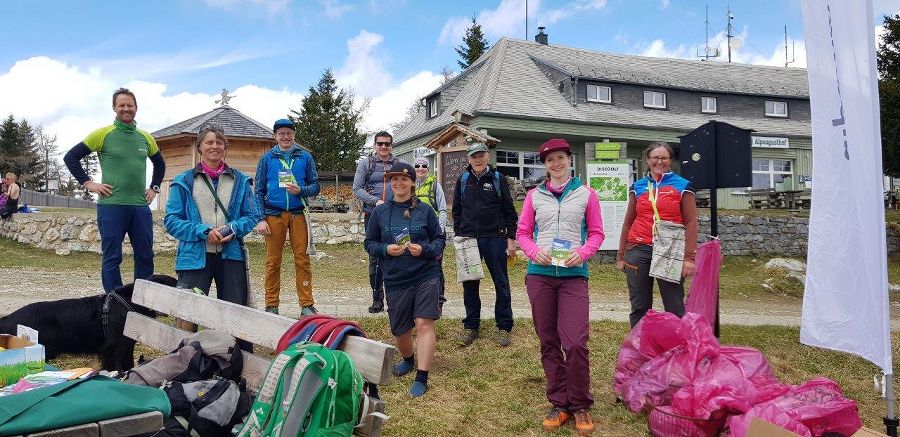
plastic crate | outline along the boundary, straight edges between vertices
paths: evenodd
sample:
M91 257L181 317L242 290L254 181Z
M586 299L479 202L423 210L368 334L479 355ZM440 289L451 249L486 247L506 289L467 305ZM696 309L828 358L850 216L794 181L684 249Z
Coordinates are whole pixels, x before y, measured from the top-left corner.
M718 436L724 427L725 421L725 416L715 417L709 419L695 418L688 417L676 414L669 406L661 406L653 409L648 416L648 428L652 436L657 437L711 437Z

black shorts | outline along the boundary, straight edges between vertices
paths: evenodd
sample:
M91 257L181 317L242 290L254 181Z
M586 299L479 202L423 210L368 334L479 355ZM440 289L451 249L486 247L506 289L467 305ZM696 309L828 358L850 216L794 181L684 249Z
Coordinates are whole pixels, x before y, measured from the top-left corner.
M394 336L399 336L409 331L415 327L414 319L418 318L436 320L440 317L439 309L440 283L438 276L424 282L418 283L405 288L397 289L390 289L386 287L386 297L391 331Z

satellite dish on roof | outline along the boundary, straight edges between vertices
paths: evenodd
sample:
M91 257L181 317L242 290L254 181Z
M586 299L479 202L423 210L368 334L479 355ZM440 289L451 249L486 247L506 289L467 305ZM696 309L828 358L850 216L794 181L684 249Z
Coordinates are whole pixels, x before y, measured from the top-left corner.
M743 44L742 40L738 38L732 38L730 41L730 48L733 50L737 50L741 48Z

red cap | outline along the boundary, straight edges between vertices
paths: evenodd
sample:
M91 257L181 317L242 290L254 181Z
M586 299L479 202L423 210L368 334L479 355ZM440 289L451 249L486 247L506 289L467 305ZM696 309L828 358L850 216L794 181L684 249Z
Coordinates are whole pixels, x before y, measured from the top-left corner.
M541 161L545 161L547 155L553 152L559 151L563 151L570 155L572 154L570 145L566 140L562 139L550 139L541 145L539 149L539 153Z

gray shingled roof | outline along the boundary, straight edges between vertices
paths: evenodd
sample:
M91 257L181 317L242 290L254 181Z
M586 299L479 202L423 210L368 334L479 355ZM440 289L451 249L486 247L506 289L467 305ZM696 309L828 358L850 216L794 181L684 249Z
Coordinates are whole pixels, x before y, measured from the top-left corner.
M539 68L538 63L548 65L571 76L614 82L624 82L657 87L808 99L807 72L803 69L622 55L502 38L473 67L462 72L454 81L466 81L464 87L452 102L442 102L443 110L437 117L426 119L426 111L421 111L395 134L395 142L400 143L438 131L453 121L451 114L457 110L476 116L491 115L592 124L688 131L714 118L760 132L797 136L811 136L811 126L808 121L755 117L741 118L647 110L643 108L626 108L616 105L573 105L556 88Z
M215 124L222 128L227 136L272 139L272 133L271 129L228 105L218 107L208 112L151 133L156 139L183 134L196 134L204 125Z

